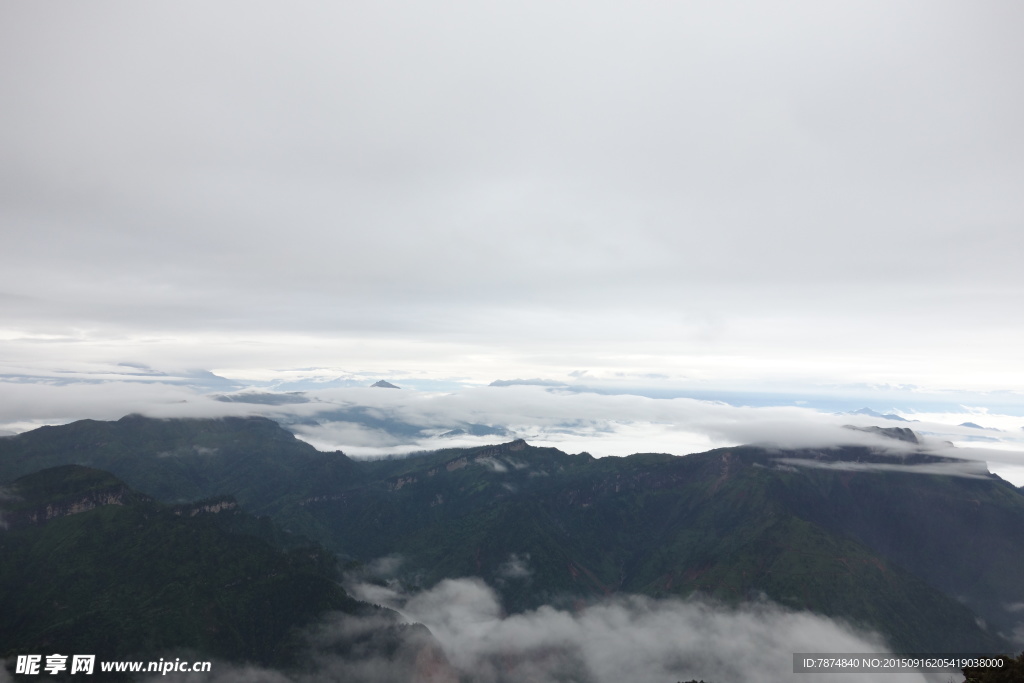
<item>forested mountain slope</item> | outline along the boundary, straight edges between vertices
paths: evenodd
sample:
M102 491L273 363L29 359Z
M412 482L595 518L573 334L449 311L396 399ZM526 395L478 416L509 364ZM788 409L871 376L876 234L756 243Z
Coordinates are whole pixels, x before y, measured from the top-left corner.
M899 460L859 447L781 452L752 447L729 448L680 457L658 453L599 459L516 442L482 448L453 449L392 460L355 461L338 452L322 454L266 419L156 420L132 416L114 423L85 421L0 439L0 480L68 461L107 469L135 488L162 501L177 502L224 494L234 496L245 511L271 515L281 527L313 537L349 561L365 563L385 555L401 559L393 576L409 586L428 586L446 577L480 576L500 590L507 608L517 611L547 603L564 604L622 591L661 596L707 595L730 602L767 598L795 609L807 609L877 629L902 651L996 650L1019 624L1011 606L1024 602L1024 583L1017 580L1024 565L1024 495L987 472L961 468L937 475L932 456L910 455Z

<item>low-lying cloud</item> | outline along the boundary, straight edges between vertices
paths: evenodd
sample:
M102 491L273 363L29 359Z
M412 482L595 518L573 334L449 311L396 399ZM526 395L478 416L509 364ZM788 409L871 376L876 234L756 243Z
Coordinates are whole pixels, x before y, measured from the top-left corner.
M389 605L430 629L455 667L481 683L579 681L591 683L659 683L697 678L711 682L770 683L791 679L793 652L886 652L886 645L877 634L860 631L846 624L805 612L792 612L766 601L730 607L700 600L655 599L634 595L609 598L572 611L546 606L520 614L504 615L496 591L477 578L446 580L428 590L407 597L393 591ZM807 676L808 681L846 680L840 675ZM903 674L890 680L910 681L925 679ZM373 596L384 597L378 589Z
M796 458L779 458L776 462L791 466L857 472L896 472L937 475L981 479L987 478L988 470L983 463L970 461L926 463L907 465L871 462L859 462L837 461L833 462Z
M715 683L773 683L793 679L793 653L888 653L888 647L879 635L812 613L791 611L766 601L729 606L699 599L656 599L635 595L614 596L571 610L546 606L519 614L506 614L495 591L478 578L448 579L427 590L411 594L366 583L350 586L357 596L388 604L412 622L425 625L430 631L407 627L407 637L387 656L371 655L349 647L342 654L338 643L368 642L376 629L387 628L390 622L378 617L354 617L335 614L307 632L307 654L301 670L286 672L218 664L211 674L173 675L148 679L154 681L221 683L256 681L263 683L299 683L411 681L418 683L622 683L662 683L695 679ZM951 680L951 675L901 674L872 676L872 681L902 683ZM849 683L849 673L799 674L806 683Z

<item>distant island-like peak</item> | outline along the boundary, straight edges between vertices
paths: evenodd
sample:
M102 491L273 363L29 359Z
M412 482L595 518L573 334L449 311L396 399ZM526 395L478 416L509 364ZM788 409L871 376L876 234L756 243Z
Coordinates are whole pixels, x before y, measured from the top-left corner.
M370 386L374 387L383 388L399 389L401 388L384 380L380 380Z

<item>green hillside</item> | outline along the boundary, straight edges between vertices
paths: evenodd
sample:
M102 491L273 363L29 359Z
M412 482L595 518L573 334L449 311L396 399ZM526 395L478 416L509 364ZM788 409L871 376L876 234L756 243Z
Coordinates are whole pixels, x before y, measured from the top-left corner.
M808 609L880 630L903 651L988 650L1005 645L999 637L978 627L973 611L851 533L816 523L806 514L807 498L790 493L794 488L806 494L835 473L772 467L772 457L756 449L730 449L686 457L645 455L597 460L515 442L498 447L444 453L397 463L373 463L377 476L327 499L307 502L306 511L334 530L333 543L363 559L395 552L405 558L404 579L428 585L447 576L479 575L500 588L509 608L520 609L619 592L632 592L658 596L687 596L696 592L731 602L767 597L794 609ZM926 487L953 487L948 477L898 474ZM508 577L509 560L528 558L529 575ZM860 473L866 482L891 478L890 474ZM1004 490L997 481L984 482L997 498ZM1024 521L1024 505L1012 509ZM1024 559L1024 546L1017 546L1017 558Z
M295 631L331 610L360 613L374 609L349 597L335 581L335 558L309 543L286 551L268 543L277 534L266 520L258 521L238 511L231 499L223 498L199 504L173 507L155 503L106 472L70 465L34 473L5 486L2 507L5 530L0 532L0 638L3 657L18 653L84 652L96 654L99 659L148 658L184 648L211 657L268 664L288 664L296 653Z

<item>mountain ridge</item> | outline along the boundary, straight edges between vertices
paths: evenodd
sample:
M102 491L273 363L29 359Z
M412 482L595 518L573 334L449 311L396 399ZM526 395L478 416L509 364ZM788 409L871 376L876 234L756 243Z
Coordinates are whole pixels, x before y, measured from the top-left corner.
M498 587L507 608L514 611L628 591L666 598L703 594L734 603L761 594L791 609L806 609L880 630L901 651L1000 650L1019 623L1002 605L1024 601L1015 579L1024 560L1024 500L1018 490L993 475L949 476L912 468L950 460L913 452L896 459L866 447L778 451L747 445L685 456L651 453L603 459L532 446L521 440L475 448L453 448L402 458L355 462L341 453L320 453L267 419L164 421L135 417L112 423L79 423L0 440L0 481L12 470L71 457L109 468L150 495L175 503L217 494L234 496L243 510L270 515L285 528L318 539L356 568L382 556L401 556L402 568L389 578L416 589L446 578L475 575ZM793 465L794 461L826 465L851 462L863 468L855 471ZM521 565L519 573L506 571L513 559ZM883 469L892 462L901 463L901 472Z

